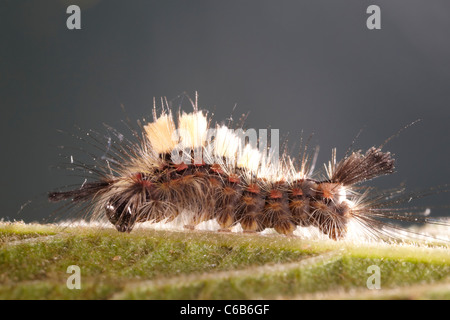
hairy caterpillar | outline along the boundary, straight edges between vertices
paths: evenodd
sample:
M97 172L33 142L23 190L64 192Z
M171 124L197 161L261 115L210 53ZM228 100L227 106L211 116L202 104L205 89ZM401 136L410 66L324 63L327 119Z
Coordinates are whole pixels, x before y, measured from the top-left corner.
M111 128L119 142L106 145L108 157L102 159L99 165L90 166L72 161L69 166L86 170L95 175L95 181L85 181L80 187L67 191L50 192L48 198L53 202L71 199L73 205L84 205L84 209L94 217L105 217L121 232L131 232L136 224L144 222L159 223L180 220L186 229L193 229L202 222L212 220L218 223L220 231L229 231L236 226L240 226L244 232L258 232L271 228L280 234L291 235L300 227L314 227L333 240L346 238L349 224L357 224L366 236L378 238L392 233L397 227L384 221L390 219L405 221L418 221L448 225L440 221L413 215L405 209L391 207L401 202L393 192L376 192L359 184L374 178L394 172L394 160L390 153L376 147L369 148L366 152L354 151L337 162L335 149L331 160L326 166L326 175L320 179L313 178L314 161L310 160L306 147L300 159L294 160L285 152L279 158L261 151L248 141L244 131L236 131L222 124L212 125L206 113L198 109L196 100L191 113L179 113L176 122L167 102L159 115L153 108L153 121L140 126L141 132L132 131L137 141L131 142ZM90 134L91 142L101 149L105 147L102 141Z

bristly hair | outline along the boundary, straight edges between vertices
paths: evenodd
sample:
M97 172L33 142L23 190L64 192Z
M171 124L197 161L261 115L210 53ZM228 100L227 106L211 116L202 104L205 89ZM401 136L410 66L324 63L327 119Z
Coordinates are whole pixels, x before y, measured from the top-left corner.
M228 126L221 124L212 124L206 112L199 110L196 96L193 113L179 112L176 121L166 99L159 117L154 106L152 123L139 124L139 130L132 130L133 139L129 140L111 127L107 127L109 134L107 139L91 130L81 140L92 145L102 153L101 157L92 156L97 163L90 165L72 160L68 166L71 170L78 169L89 174L89 179L80 186L71 190L50 192L48 198L52 203L70 199L68 207L72 207L93 219L108 219L120 232L131 232L138 223L178 223L191 230L206 221L214 221L217 230L224 232L239 230L246 232L260 232L270 228L284 235L301 234L300 229L312 228L334 240L354 237L358 229L358 237L373 239L387 239L402 238L404 233L398 231L401 227L389 221L433 223L449 226L448 222L416 215L398 205L409 200L413 196L401 197L403 193L390 191L378 192L361 184L377 177L393 173L395 161L390 153L376 147L369 148L366 152L354 151L337 161L335 148L332 154L332 159L326 167L326 177L313 179L313 171L317 154L310 158L305 147L299 163L284 152L278 161L249 143ZM446 192L449 188L441 187L438 192Z

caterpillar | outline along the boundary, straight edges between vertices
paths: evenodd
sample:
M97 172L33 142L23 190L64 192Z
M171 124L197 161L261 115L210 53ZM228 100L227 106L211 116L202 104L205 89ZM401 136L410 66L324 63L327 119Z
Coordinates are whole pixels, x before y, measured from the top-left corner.
M364 235L378 238L395 233L399 227L383 220L418 221L441 224L445 222L412 215L407 209L392 207L402 201L392 191L378 192L364 185L366 181L395 172L395 161L391 153L382 150L383 146L370 148L365 151L352 151L338 161L335 149L323 175L318 177L314 173L315 161L305 144L301 157L294 159L285 151L280 155L276 152L266 152L270 148L259 148L252 144L246 131L240 129L236 130L222 123L213 124L207 112L199 109L197 99L192 103L193 111L189 113L178 111L177 119L166 100L158 115L155 103L153 109L153 122L139 123L139 130L131 129L136 141L129 140L113 129L108 128L118 141L106 143L97 136L87 133L92 144L109 156L98 159L100 163L92 166L72 160L69 165L72 169L79 168L94 175L94 179L70 190L49 192L48 199L52 202L70 200L70 205L80 205L95 218L107 218L119 232L131 232L136 225L142 223L166 223L178 220L187 229L194 229L202 222L215 221L220 232L228 232L237 227L245 233L255 233L270 229L284 235L293 235L298 228L311 227L330 239L337 240L346 238L350 232L349 225L358 225Z

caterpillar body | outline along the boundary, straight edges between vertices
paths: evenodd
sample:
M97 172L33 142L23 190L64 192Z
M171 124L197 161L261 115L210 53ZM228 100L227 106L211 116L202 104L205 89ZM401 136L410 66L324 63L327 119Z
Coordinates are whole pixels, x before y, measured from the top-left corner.
M314 166L305 148L301 159L294 160L286 152L276 161L250 144L227 126L219 124L212 125L206 113L198 109L196 101L192 113L179 113L175 122L171 109L165 106L159 116L153 108L154 121L140 126L141 132L133 131L137 141L126 140L120 135L121 142L108 146L109 157L101 161L100 167L72 162L70 165L95 173L95 181L87 181L73 190L50 192L48 197L51 202L70 200L73 205L84 205L84 209L96 218L105 217L121 232L131 232L137 223L148 222L156 223L180 220L186 229L193 229L202 222L214 219L219 226L218 230L225 232L239 225L243 232L259 232L271 228L284 235L292 235L297 228L312 227L335 241L347 237L349 223L357 223L366 235L380 236L387 233L383 219L412 220L410 214L401 214L401 210L391 210L389 206L397 200L386 200L387 193L373 193L370 187L361 187L361 183L380 176L393 173L395 162L390 153L373 146L365 152L355 150L337 162L335 149L322 178L313 178L312 170ZM92 142L102 145L95 137Z

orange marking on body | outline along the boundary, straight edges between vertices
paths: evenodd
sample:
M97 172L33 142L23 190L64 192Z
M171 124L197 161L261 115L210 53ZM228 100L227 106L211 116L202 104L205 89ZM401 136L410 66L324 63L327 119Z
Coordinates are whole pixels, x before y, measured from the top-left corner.
M293 190L292 188L292 195L295 196L302 196L304 194L302 189L298 188L294 188Z
M147 188L150 188L152 186L152 182L148 180L143 180L142 183L143 186Z
M143 175L141 174L143 173L137 173L132 176L132 179L135 183L140 184L145 187L148 187L148 189L151 185L152 184L151 181L147 180L145 180Z
M332 183L323 183L319 185L318 190L320 192L321 192L323 197L327 199L333 199L335 194L335 190L337 186L336 184Z
M214 164L211 166L211 170L216 173L221 174L223 174L224 173L221 166L218 164Z
M236 174L232 174L228 177L228 181L234 183L239 183L240 181L239 175L238 177Z
M274 189L270 191L269 197L273 199L278 199L282 198L282 192L279 190Z
M247 187L247 191L255 194L259 194L260 193L260 189L258 185L256 184L251 184Z
M186 165L183 161L183 163L176 165L175 166L177 172L179 172L187 169L188 168L187 163Z
M323 190L323 197L328 199L332 199L333 198L333 194L329 191L327 190Z

